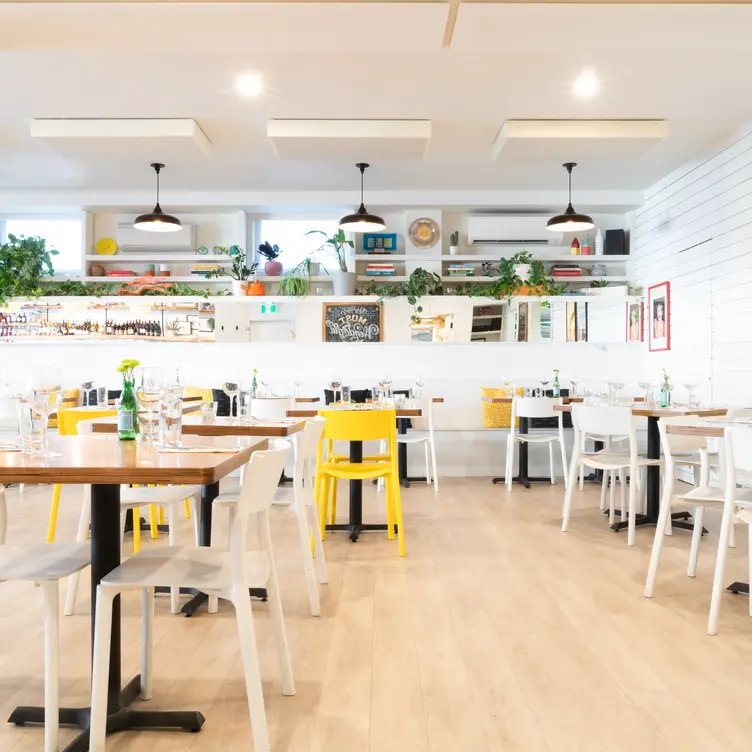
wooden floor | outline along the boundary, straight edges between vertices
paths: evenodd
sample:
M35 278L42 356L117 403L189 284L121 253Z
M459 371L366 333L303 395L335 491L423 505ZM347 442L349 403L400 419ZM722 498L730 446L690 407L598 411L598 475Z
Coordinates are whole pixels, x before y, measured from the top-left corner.
M322 617L311 618L297 555L294 526L280 513L273 526L297 688L296 697L282 697L266 606L255 607L273 752L694 752L749 751L751 746L752 626L746 597L726 596L718 637L705 634L718 522L711 517L696 580L685 577L689 535L677 532L668 542L653 601L642 596L653 529L638 530L637 545L629 550L623 534L609 532L592 487L581 494L568 534L559 532L562 485L507 492L486 479L444 479L440 496L418 485L403 493L408 558L399 559L396 544L375 533L352 545L344 534L330 534L326 543L331 584L322 588ZM109 738L112 752L240 752L253 749L231 606L222 605L217 616L171 617L166 599L157 601L155 690L151 707L202 710L207 720L200 735L160 732L130 733ZM42 593L26 583L0 586L0 718L5 718L16 705L42 703ZM89 582L82 589L78 615L62 619L61 702L65 705L89 704ZM9 542L44 540L51 487L29 487L23 496L11 488ZM124 678L137 673L139 633L138 598L124 601ZM41 731L0 725L0 752L36 752L42 748ZM73 538L81 487L64 488L59 538ZM730 554L729 579L746 579L746 535L739 535L739 548ZM367 517L381 517L381 500L368 488ZM190 523L184 520L180 534L190 539ZM63 731L63 744L73 738L73 731Z

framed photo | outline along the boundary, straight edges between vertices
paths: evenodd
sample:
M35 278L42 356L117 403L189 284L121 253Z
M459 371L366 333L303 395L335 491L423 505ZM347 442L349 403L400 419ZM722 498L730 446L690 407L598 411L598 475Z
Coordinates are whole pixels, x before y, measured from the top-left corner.
M577 342L588 342L588 304L579 302L575 304L576 308L577 328Z
M661 351L670 350L670 283L667 281L653 286L648 289L648 311L649 323L648 338L650 351Z
M397 233L363 233L363 251L367 253L376 254L386 254L396 252L397 248Z
M529 306L529 302L521 302L518 304L517 323L517 342L528 342Z
M644 341L644 304L640 302L626 304L626 342L640 342Z
M566 304L566 342L577 342L577 303L568 301Z

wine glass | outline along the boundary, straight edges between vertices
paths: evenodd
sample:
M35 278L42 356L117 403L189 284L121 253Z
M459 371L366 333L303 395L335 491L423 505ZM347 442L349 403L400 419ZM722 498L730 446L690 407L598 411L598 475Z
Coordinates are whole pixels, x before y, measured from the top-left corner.
M236 376L230 376L230 378L223 381L222 384L222 390L229 400L229 414L232 419L233 413L233 400L240 390L240 383Z
M425 383L425 379L424 375L419 373L415 376L414 383L413 393L413 397L418 399L422 397L422 390Z
M183 369L180 367L170 370L170 374L166 380L165 397L170 403L174 402L183 397L185 386L185 378Z
M541 386L539 392L541 397L545 396L546 388L550 381L549 377L543 377L538 380Z
M578 385L580 382L580 378L575 376L576 377L570 377L569 380L571 387L571 394L570 396L574 397L578 396Z
M638 386L643 392L644 397L644 401L647 407L649 400L649 392L651 388L651 382L646 379L642 379L638 381Z
M294 380L294 397L300 397L300 388L303 384L303 380L301 376L296 376Z
M391 400L392 394L392 386L393 382L391 377L387 376L379 380L379 386L381 390L383 396L384 404L389 405Z
M140 367L138 382L135 395L139 403L147 408L147 430L145 435L147 443L151 443L155 440L154 419L154 412L165 395L165 383L164 370L160 367Z
M336 405L338 401L337 395L341 388L342 382L340 378L335 376L330 379L329 383L329 387L333 393L333 403Z
M612 379L613 397L613 403L618 404L620 392L625 387L625 382L617 377L617 378Z
M688 395L688 406L692 407L696 406L695 401L695 393L697 389L697 384L692 382L685 381L683 384L683 388L687 391Z

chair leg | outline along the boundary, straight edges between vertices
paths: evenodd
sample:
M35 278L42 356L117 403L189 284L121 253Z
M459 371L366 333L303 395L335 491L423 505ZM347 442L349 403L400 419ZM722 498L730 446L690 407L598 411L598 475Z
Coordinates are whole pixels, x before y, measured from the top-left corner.
M322 540L325 539L328 508L329 496L329 476L322 473L322 477L320 483L319 503L320 533Z
M667 474L660 502L659 515L655 532L654 539L646 582L644 590L644 597L649 598L653 597L654 586L662 548L665 535L666 520L671 518L671 501L673 497L674 478Z
M6 496L2 485L0 485L0 546L5 545L7 536L7 509Z
M330 520L330 524L334 525L336 523L337 501L337 495L338 491L339 479L334 476L331 480L331 499Z
M154 613L154 588L142 588L142 615L141 674L140 699L145 700L151 699L153 686L153 635Z
M432 473L434 489L434 493L439 493L439 479L437 470L436 453L435 444L434 440L430 439L428 443L430 444L430 449L432 468Z
M169 504L166 510L169 531L168 534L168 545L173 548L176 544L176 524L175 504ZM180 590L179 586L171 586L170 591L170 610L172 614L178 614L180 611Z
M567 462L566 451L564 443L560 438L559 443L562 463L563 479L565 486L565 491L569 482L568 475L568 467Z
M615 496L616 476L616 472L612 470L610 471L604 471L604 476L608 476L608 482L610 483L609 494L609 524L612 525L615 521Z
M299 500L295 505L294 511L296 518L303 562L303 568L308 590L309 600L312 616L320 616L320 604L316 576L310 542L311 533L306 516L304 505Z
M268 553L270 561L270 573L267 582L268 601L278 659L282 683L282 690L284 695L291 696L295 694L295 688L292 665L287 636L275 562L272 550L268 549Z
M55 484L54 487L48 527L47 542L50 543L54 542L59 509L59 505L62 486L59 484Z
M579 490L582 491L584 490L584 464L581 463L579 467ZM605 507L601 507L602 510Z
M733 525L735 513L735 505L725 502L719 538L711 600L707 632L711 635L717 634L720 609L725 587L725 568L727 557L730 529Z
M577 474L580 456L576 446L571 460L569 471L569 479L565 488L565 495L562 513L562 532L567 532L571 510L571 506L574 490L577 484Z
M748 582L752 584L752 525L748 525ZM749 611L751 617L752 615L752 596L749 599Z
M603 470L601 489L600 504L600 508L602 511L606 509L606 499L608 484L609 475L609 471Z
M92 674L92 694L89 748L90 752L105 752L107 717L108 687L113 601L117 593L112 589L104 588L100 585L97 591L96 619L94 639L94 650Z
M133 508L132 512L133 528L133 553L135 554L140 552L141 537L140 520L140 508Z
M636 522L637 494L637 483L630 483L629 490L628 517L628 546L634 546L636 539ZM637 472L637 468L631 468L630 473L630 477L636 477Z
M76 538L76 542L85 542L89 529L91 510L90 511L91 500L91 485L85 485ZM80 580L80 571L76 571L68 580L64 610L64 615L69 616L74 614L78 588Z
M552 485L555 485L556 481L553 452L553 442L549 441L548 444L549 461L550 467L550 481Z
M395 470L391 477L392 487L392 500L394 512L396 518L397 530L397 534L399 546L399 553L402 558L406 555L405 548L405 536L403 516L401 502L399 481L395 466Z
M158 514L161 512L156 505L150 504L148 508L149 509L150 529L151 538L155 540L158 538L158 524L159 526Z
M387 518L387 534L388 540L393 540L395 536L395 511L392 484L386 479L385 484L386 510Z
M729 548L736 548L735 525L733 521L732 522L729 535Z
M512 491L512 482L513 472L512 468L514 460L514 449L515 441L512 433L510 433L507 440L506 460L505 469L505 483L507 491Z
M195 495L188 500L191 508L191 517L193 522L195 542L196 546L200 545L200 502Z
M45 737L44 746L45 752L58 752L59 734L59 580L43 581L45 622L44 651Z
M271 752L266 715L265 710L255 632L251 603L246 589L236 586L233 592L233 599L236 615L249 711L255 752Z
M431 476L429 462L429 450L428 441L424 441L425 464L426 470L425 470L427 486L431 484Z
M626 470L623 468L618 471L620 491L620 509L622 517L624 517L627 511L626 477Z
M695 577L700 544L702 536L704 505L695 505L693 511L693 518L694 518L689 561L688 566L688 577Z
M186 519L191 519L192 515L192 507L190 498L184 498L184 511Z
M308 519L308 524L311 534L315 556L315 562L320 583L324 584L328 584L328 574L325 557L323 543L321 539L320 531L315 508L310 506L306 508L306 515Z

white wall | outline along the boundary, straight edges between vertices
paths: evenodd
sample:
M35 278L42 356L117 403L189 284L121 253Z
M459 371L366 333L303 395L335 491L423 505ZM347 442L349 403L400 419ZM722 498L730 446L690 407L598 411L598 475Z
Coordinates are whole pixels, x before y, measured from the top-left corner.
M664 366L677 384L689 379L702 385L704 398L715 403L750 404L749 389L752 372L752 198L752 127L751 123L715 153L686 165L667 177L648 191L645 204L634 213L630 278L643 287L645 295L649 286L668 280L671 284L671 351L650 353L646 341L642 350L645 374L657 382Z

